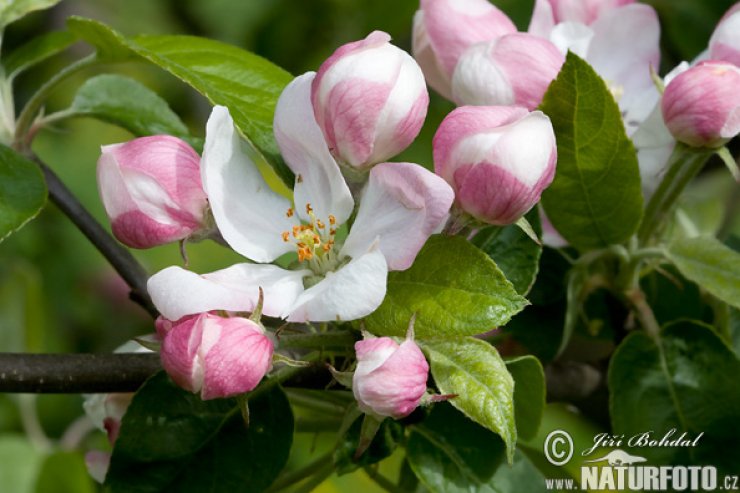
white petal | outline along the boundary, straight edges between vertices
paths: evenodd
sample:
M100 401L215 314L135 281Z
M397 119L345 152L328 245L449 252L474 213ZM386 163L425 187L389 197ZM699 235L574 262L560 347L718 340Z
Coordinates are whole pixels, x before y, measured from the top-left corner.
M369 315L381 304L386 292L387 266L384 256L374 245L367 253L356 258L335 272L329 273L322 281L303 292L295 302L294 306L289 310L287 320L295 322L353 320Z
M594 35L594 31L586 25L576 22L565 22L557 25L553 28L550 34L550 41L565 55L569 50L582 58L586 58L590 44Z
M554 15L551 4L546 0L536 0L533 12L527 32L545 38L549 38L550 33L555 25Z
M296 78L285 88L278 101L275 113L274 124L275 136L284 159L296 176L294 199L298 215L309 221L305 214L306 204L310 204L318 218L327 221L329 214L333 214L340 224L348 219L354 207L354 201L337 164L331 155L323 135L315 119L311 98L311 85L315 75L313 71Z
M254 163L242 150L241 141L226 107L215 106L207 124L205 145L201 165L202 180L217 225L222 236L235 251L257 262L269 262L294 248L292 244L283 241L281 233L290 230L298 219L285 217L291 202L270 189Z
M594 35L588 50L587 60L599 74L612 86L619 86L625 94L649 88L653 84L650 72L651 66L657 69L660 59L659 39L660 35L660 27L657 15L651 6L641 4L633 4L606 11L591 25Z
M188 315L206 312L213 310L240 311L252 311L257 303L259 286L263 288L264 294L263 314L270 316L279 316L290 307L303 290L303 279L310 271L288 271L272 265L248 264L235 264L235 265L209 274L199 275L176 266L169 267L152 276L148 282L148 290L155 306L164 317L174 321Z
M372 169L367 187L364 193L357 217L342 249L342 254L356 257L366 252L375 239L379 237L379 246L391 270L403 270L411 266L418 252L429 237L447 217L449 209L454 199L454 193L449 185L440 177L418 165L409 163L382 163Z
M496 40L478 43L465 50L458 61L452 77L452 91L454 101L462 105L505 105L514 104L515 100L513 88L506 75L497 64L493 61L491 53L496 44Z

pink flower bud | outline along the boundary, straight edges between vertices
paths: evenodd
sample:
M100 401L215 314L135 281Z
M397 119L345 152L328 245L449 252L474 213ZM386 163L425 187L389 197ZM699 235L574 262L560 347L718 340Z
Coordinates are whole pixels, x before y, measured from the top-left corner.
M104 146L98 162L98 187L106 211L111 221L113 234L123 243L134 248L147 248L183 239L204 228L207 199L202 187L200 172L200 156L185 142L172 136L152 136L139 138L125 143Z
M740 132L740 68L727 62L707 61L698 64L675 77L665 88L661 109L666 126L676 140L695 147L719 147L735 136Z
M388 337L364 339L355 343L357 365L352 382L353 392L360 409L365 413L391 417L398 419L408 415L418 406L426 392L426 385L429 368L423 353L414 341L409 338L400 345Z
M524 106L531 110L539 105L550 83L557 75L564 61L564 57L553 43L545 39L525 33L516 33L503 36L496 40L471 46L462 56L453 75L452 84L453 99L459 104L482 105L515 105Z
M434 138L433 144L435 171L455 189L457 206L478 220L495 225L507 225L515 222L539 201L541 193L553 181L557 156L554 132L549 118L540 111L529 112L525 108L513 106L458 107L443 120Z
M427 112L428 94L421 69L410 55L389 43L390 35L376 30L363 40L344 45L336 50L321 66L311 86L311 98L315 116L330 149L339 162L358 168L366 168L396 155L408 146L419 133Z
M719 60L728 62L740 67L740 1L731 7L724 15L716 27L709 41L709 58L713 60Z
M203 400L226 397L248 392L255 388L271 367L274 348L273 344L260 325L248 319L237 317L224 318L207 313L185 317L175 322L159 318L156 323L157 331L162 339L161 358L163 367L177 384L194 393L200 392Z
M516 27L507 16L487 0L421 0L420 9L414 16L413 54L421 67L429 85L447 99L452 99L451 78L460 57L467 48L480 42L493 40L503 35L516 32Z

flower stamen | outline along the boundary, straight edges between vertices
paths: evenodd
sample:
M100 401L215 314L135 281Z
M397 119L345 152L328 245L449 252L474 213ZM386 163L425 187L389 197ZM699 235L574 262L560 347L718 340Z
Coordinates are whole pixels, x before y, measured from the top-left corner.
M284 231L281 235L284 242L290 242L292 237L292 242L295 244L299 262L308 262L311 269L318 274L324 274L334 268L337 262L337 256L334 248L336 231L336 217L330 213L326 219L331 227L327 229L325 221L317 218L311 205L307 202L305 210L311 221L306 224L294 225L291 231ZM291 207L285 214L291 218L295 211Z

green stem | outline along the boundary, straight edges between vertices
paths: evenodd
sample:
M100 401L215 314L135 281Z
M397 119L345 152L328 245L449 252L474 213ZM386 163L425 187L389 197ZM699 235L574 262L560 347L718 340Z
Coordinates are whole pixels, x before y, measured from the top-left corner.
M318 349L330 347L331 348L352 348L357 339L353 333L349 331L343 330L343 331L311 333L312 334L282 334L279 339L279 345L281 349Z
M329 473L321 479L317 485L333 472L333 450L316 459L316 460L297 470L279 476L264 493L272 493L280 491L311 476L315 476L322 472L328 467L330 468Z
M638 287L624 293L641 325L648 335L658 344L660 344L660 326L651 308L647 302L643 291Z
M695 149L679 143L674 150L667 165L668 169L665 176L647 205L643 219L638 232L638 238L641 245L647 244L660 228L673 210L677 200L690 181L699 173L708 159L714 154L716 150L703 148Z
M342 421L341 417L335 417L311 418L301 417L297 417L295 421L295 433L308 433L335 432L340 428Z
M15 133L15 147L21 151L30 146L34 132L30 132L34 119L51 92L62 82L78 72L94 64L97 60L96 56L93 54L79 60L69 65L57 73L44 83L34 95L28 101L18 117Z
M382 475L376 470L369 467L365 467L364 471L371 480L375 482L378 486L391 493L408 493L406 490L398 486Z
M331 400L324 398L324 396L316 396L311 392L307 392L302 389L286 389L287 394L292 404L304 408L338 416L343 416L347 406ZM349 400L348 404L353 402Z
M312 366L301 366L297 367L293 366L286 366L276 371L265 381L253 391L248 394L248 399L251 400L275 387L285 381L297 375L310 369ZM315 351L303 357L302 361L309 362L317 362L321 356L320 351Z

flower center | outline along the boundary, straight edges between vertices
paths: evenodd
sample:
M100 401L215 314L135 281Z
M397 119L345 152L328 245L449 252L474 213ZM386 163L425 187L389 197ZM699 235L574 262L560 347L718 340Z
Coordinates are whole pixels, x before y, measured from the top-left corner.
M310 223L293 226L292 231L283 231L282 236L283 241L295 243L299 262L306 262L311 270L318 274L324 274L333 269L338 260L335 247L336 225L336 217L330 213L327 218L328 224L316 217L310 204L306 204L306 212L310 219ZM286 213L286 217L292 217L294 213L293 209L289 208Z

